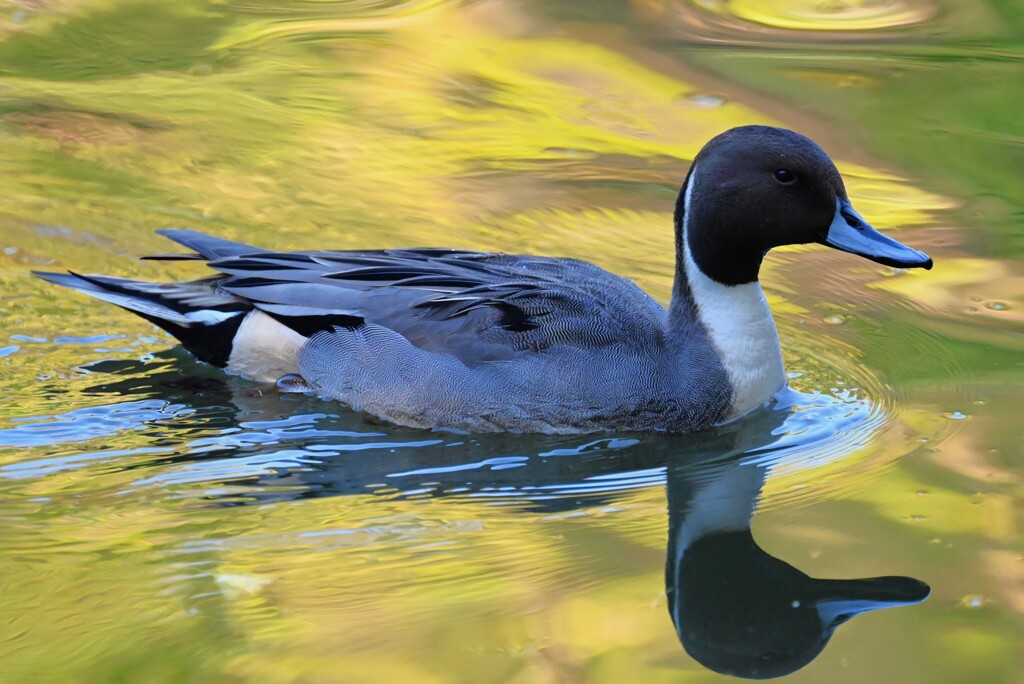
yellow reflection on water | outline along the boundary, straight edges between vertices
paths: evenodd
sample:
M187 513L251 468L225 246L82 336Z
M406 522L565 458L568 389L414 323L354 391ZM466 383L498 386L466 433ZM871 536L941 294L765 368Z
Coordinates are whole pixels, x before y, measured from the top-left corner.
M890 28L922 23L931 18L936 12L935 6L927 0L691 0L697 5L717 13L732 15L743 20L775 28L795 30L852 31L863 31Z
M5 427L28 415L49 426L76 409L106 407L134 398L81 391L110 377L77 369L100 358L132 359L172 344L135 317L29 280L28 268L70 268L158 279L177 278L189 265L136 264L137 255L171 249L152 229L181 224L279 249L446 245L582 257L635 279L664 301L673 276L671 207L688 163L708 138L734 125L791 123L787 113L759 107L759 99L673 56L674 69L644 57L652 47L637 37L612 45L521 3L364 2L264 3L151 2L147 21L125 28L117 22L139 4L97 0L83 3L17 3L38 8L15 32L40 41L9 57L0 76L1 224L14 253L3 252L4 330L38 338L4 359ZM43 476L1 480L5 520L0 553L17 557L0 579L0 614L12 616L3 667L19 676L46 670L54 681L334 681L397 682L612 682L707 679L680 651L662 597L666 501L660 487L619 495L610 507L548 516L510 506L356 495L219 508L203 499L214 489L245 493L263 488L251 482L140 485L140 480L192 467L173 461L192 439L221 436L219 426L182 427L192 407L157 402L145 419L124 428L108 413L109 431L1 454L0 466L47 458L69 467ZM899 355L908 371L930 348L912 345L917 302L939 310L968 302L979 288L996 304L980 315L1019 324L1021 281L1000 261L969 257L941 260L933 272L885 278L876 266L802 247L799 254L770 257L764 277L798 388L827 391L838 376L879 406L858 432L819 452L815 468L780 472L766 487L765 520L794 506L795 526L773 528L783 548L806 555L824 549L819 575L842 576L853 555L874 575L927 555L931 538L964 545L1003 542L1014 537L1013 507L1002 493L974 504L955 482L900 469L893 461L948 433L949 376L904 379L898 390L936 393L910 407L882 371L864 368L866 349L877 348L872 363ZM693 5L782 29L865 30L925 22L934 10L926 2L734 2ZM834 151L858 211L879 228L922 226L955 203L870 160ZM885 679L902 643L944 662L918 631L939 628L909 614L869 624L857 668L835 647L798 681ZM980 419L955 428L972 438L954 443L958 477L971 474L970 491L986 486L989 429ZM970 553L952 554L980 593L1013 599L1011 559L993 549L981 571ZM185 66L137 68L167 55L144 51L180 13L213 33L198 49L183 35L160 44ZM108 64L73 50L77 37L98 34L116 57L130 31L141 35L139 53ZM839 66L805 81L810 89L876 83ZM859 319L896 307L888 348ZM823 331L821 301L844 309L849 325ZM123 340L55 343L53 337L123 332ZM849 522L853 528L805 540L799 531ZM885 554L862 553L869 531L883 542ZM804 131L814 138L831 125L810 121ZM150 369L124 375L142 387ZM814 268L794 269L795 259L816 259ZM238 400L243 418L259 412ZM1020 480L1007 466L1001 484ZM31 71L48 58L52 73ZM940 611L952 605L939 586Z
M506 36L508 7L459 8L432 2L406 4L388 19L401 18L400 27L346 25L352 17L242 22L228 33L231 43L256 40L272 60L238 47L239 67L191 74L140 74L129 81L38 81L7 78L6 90L26 101L58 98L62 107L9 113L5 119L23 153L52 156L61 165L99 166L116 175L111 183L143 187L160 201L124 229L142 235L171 218L151 211L193 211L193 218L264 231L272 242L277 231L322 236L326 227L335 245L380 246L380 226L390 225L391 244L463 243L515 251L530 247L530 231L506 231L490 245L479 229L481 219L554 209L571 212L547 221L571 224L576 207L594 203L585 184L616 182L679 185L688 162L707 139L733 125L780 122L743 104L706 95L701 88L601 46L570 38ZM919 223L945 203L913 186L841 162L861 210L883 226ZM46 195L57 223L73 215L81 223L81 200L110 203L109 187L85 186L76 178L74 183L47 182ZM39 220L38 210L23 201L41 192L23 173L11 174L16 191L0 197L0 211ZM664 223L634 236L667 241L670 198L646 206L662 210ZM299 35L324 41L315 53L290 44ZM611 221L629 226L630 216L607 208ZM76 197L73 214L53 200ZM367 35L370 45L350 40L349 32ZM133 202L118 209L121 216L142 208ZM400 38L375 48L389 34ZM97 102L111 111L96 112Z

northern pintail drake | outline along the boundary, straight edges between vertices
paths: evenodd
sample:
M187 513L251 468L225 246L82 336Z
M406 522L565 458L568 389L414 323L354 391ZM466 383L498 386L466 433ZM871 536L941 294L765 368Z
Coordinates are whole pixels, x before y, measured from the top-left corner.
M854 211L834 163L816 143L790 130L760 126L734 128L708 141L692 164L675 204L676 272L671 302L667 309L627 279L580 260L447 249L387 249L376 251L273 252L187 230L158 231L196 254L147 257L157 259L203 259L218 274L200 281L151 283L99 275L36 273L41 277L128 309L168 331L199 359L260 382L277 382L282 389L308 391L406 426L480 432L502 431L572 433L602 430L690 432L727 421L766 403L786 382L778 335L757 275L764 255L775 246L816 242L896 267L932 267L931 258L878 232Z

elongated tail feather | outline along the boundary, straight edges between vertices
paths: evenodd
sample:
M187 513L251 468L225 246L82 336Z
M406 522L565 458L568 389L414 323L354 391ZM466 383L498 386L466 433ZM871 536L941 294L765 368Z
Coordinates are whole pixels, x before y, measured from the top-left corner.
M179 340L198 359L220 367L225 367L231 354L234 337L245 315L252 307L239 299L217 292L212 281L195 281L183 283L155 283L105 276L33 271L33 274L49 282L76 290L126 309L157 325Z
M169 228L157 230L157 233L194 251L205 259L212 260L252 253L257 253L265 251L252 246L212 236L196 231L185 229L173 229Z

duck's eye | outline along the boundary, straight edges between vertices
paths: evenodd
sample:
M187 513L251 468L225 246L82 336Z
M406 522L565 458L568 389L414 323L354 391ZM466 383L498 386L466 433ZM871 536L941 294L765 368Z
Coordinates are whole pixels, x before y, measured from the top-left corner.
M789 185L795 183L797 179L796 175L791 171L787 169L779 169L774 172L774 175L777 181L783 184Z

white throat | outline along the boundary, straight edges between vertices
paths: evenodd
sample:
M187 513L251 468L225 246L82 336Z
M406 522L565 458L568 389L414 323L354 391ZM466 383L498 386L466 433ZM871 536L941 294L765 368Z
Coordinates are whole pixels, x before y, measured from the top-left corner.
M758 281L737 285L725 285L714 280L703 273L696 263L690 249L688 237L692 189L695 184L696 172L692 170L684 198L683 242L684 246L685 272L692 298L700 318L719 354L733 387L733 402L726 419L731 419L764 404L785 385L786 379L778 336L770 308Z

